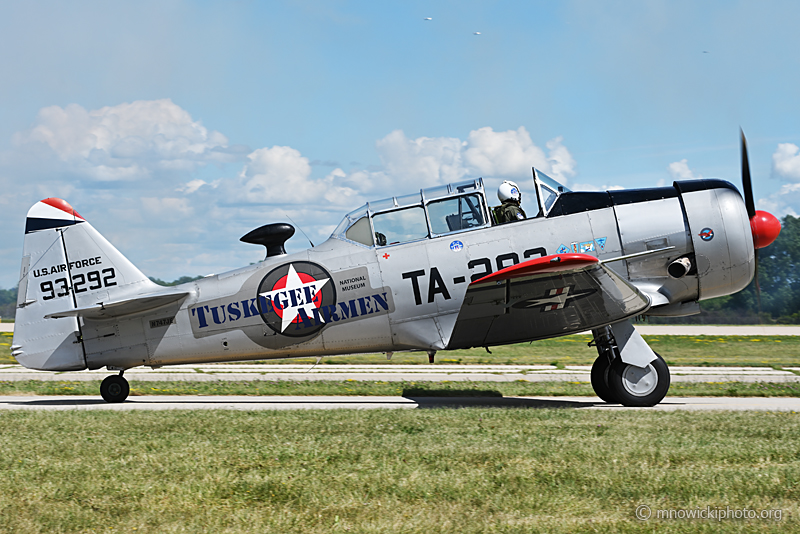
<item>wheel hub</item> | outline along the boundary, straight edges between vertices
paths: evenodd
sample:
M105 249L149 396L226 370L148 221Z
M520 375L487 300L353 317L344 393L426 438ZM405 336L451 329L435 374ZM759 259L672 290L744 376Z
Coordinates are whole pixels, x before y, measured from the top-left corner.
M622 383L627 392L634 396L641 397L645 396L653 392L658 384L658 376L656 371L652 364L648 364L647 367L643 368L632 365L627 365L622 375Z

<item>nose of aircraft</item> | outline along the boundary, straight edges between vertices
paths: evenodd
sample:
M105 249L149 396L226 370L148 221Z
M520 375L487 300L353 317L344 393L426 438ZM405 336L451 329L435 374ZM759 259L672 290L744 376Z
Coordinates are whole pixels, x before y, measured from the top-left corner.
M765 211L755 210L755 200L753 192L747 152L747 143L743 132L740 128L741 145L743 197L750 223L754 247L756 250L767 246L774 242L781 230L781 225L779 220L771 214Z
M758 249L763 248L773 243L778 236L781 230L781 223L775 216L765 211L757 210L754 215L750 218L750 225L753 238L754 248Z

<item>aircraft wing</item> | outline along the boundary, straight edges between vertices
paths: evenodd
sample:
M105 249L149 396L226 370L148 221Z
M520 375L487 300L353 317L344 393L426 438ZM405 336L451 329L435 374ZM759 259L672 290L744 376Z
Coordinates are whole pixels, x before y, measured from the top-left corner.
M109 302L102 302L86 307L69 309L45 315L45 318L57 318L78 316L89 319L105 319L144 312L174 303L189 295L188 291L171 292L145 295Z
M547 338L580 332L626 319L644 312L651 306L649 297L591 256L583 254L561 254L537 258L508 267L472 282L468 288L447 349L487 346L512 342Z

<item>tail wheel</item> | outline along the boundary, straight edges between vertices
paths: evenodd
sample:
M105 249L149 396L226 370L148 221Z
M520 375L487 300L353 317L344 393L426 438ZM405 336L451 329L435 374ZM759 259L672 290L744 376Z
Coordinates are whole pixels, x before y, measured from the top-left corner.
M591 384L597 396L606 403L617 403L619 402L614 395L608 384L608 376L611 365L608 359L605 355L600 355L595 361L591 370Z
M128 396L130 390L128 381L124 377L117 375L112 375L105 378L102 382L100 388L100 392L102 397L106 402L113 403L123 402Z
M614 360L608 372L608 385L614 397L624 406L637 407L643 407L654 406L663 400L669 388L670 382L670 373L667 365L657 353L655 359L644 368L624 363L620 358Z

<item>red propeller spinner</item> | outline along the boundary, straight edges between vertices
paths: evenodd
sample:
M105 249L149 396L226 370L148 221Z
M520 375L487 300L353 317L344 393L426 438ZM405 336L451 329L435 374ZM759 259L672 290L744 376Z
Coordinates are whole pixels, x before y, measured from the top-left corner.
M763 248L773 243L780 233L781 229L781 223L775 216L765 211L757 210L754 215L750 218L750 224L753 237L754 248L758 249Z

